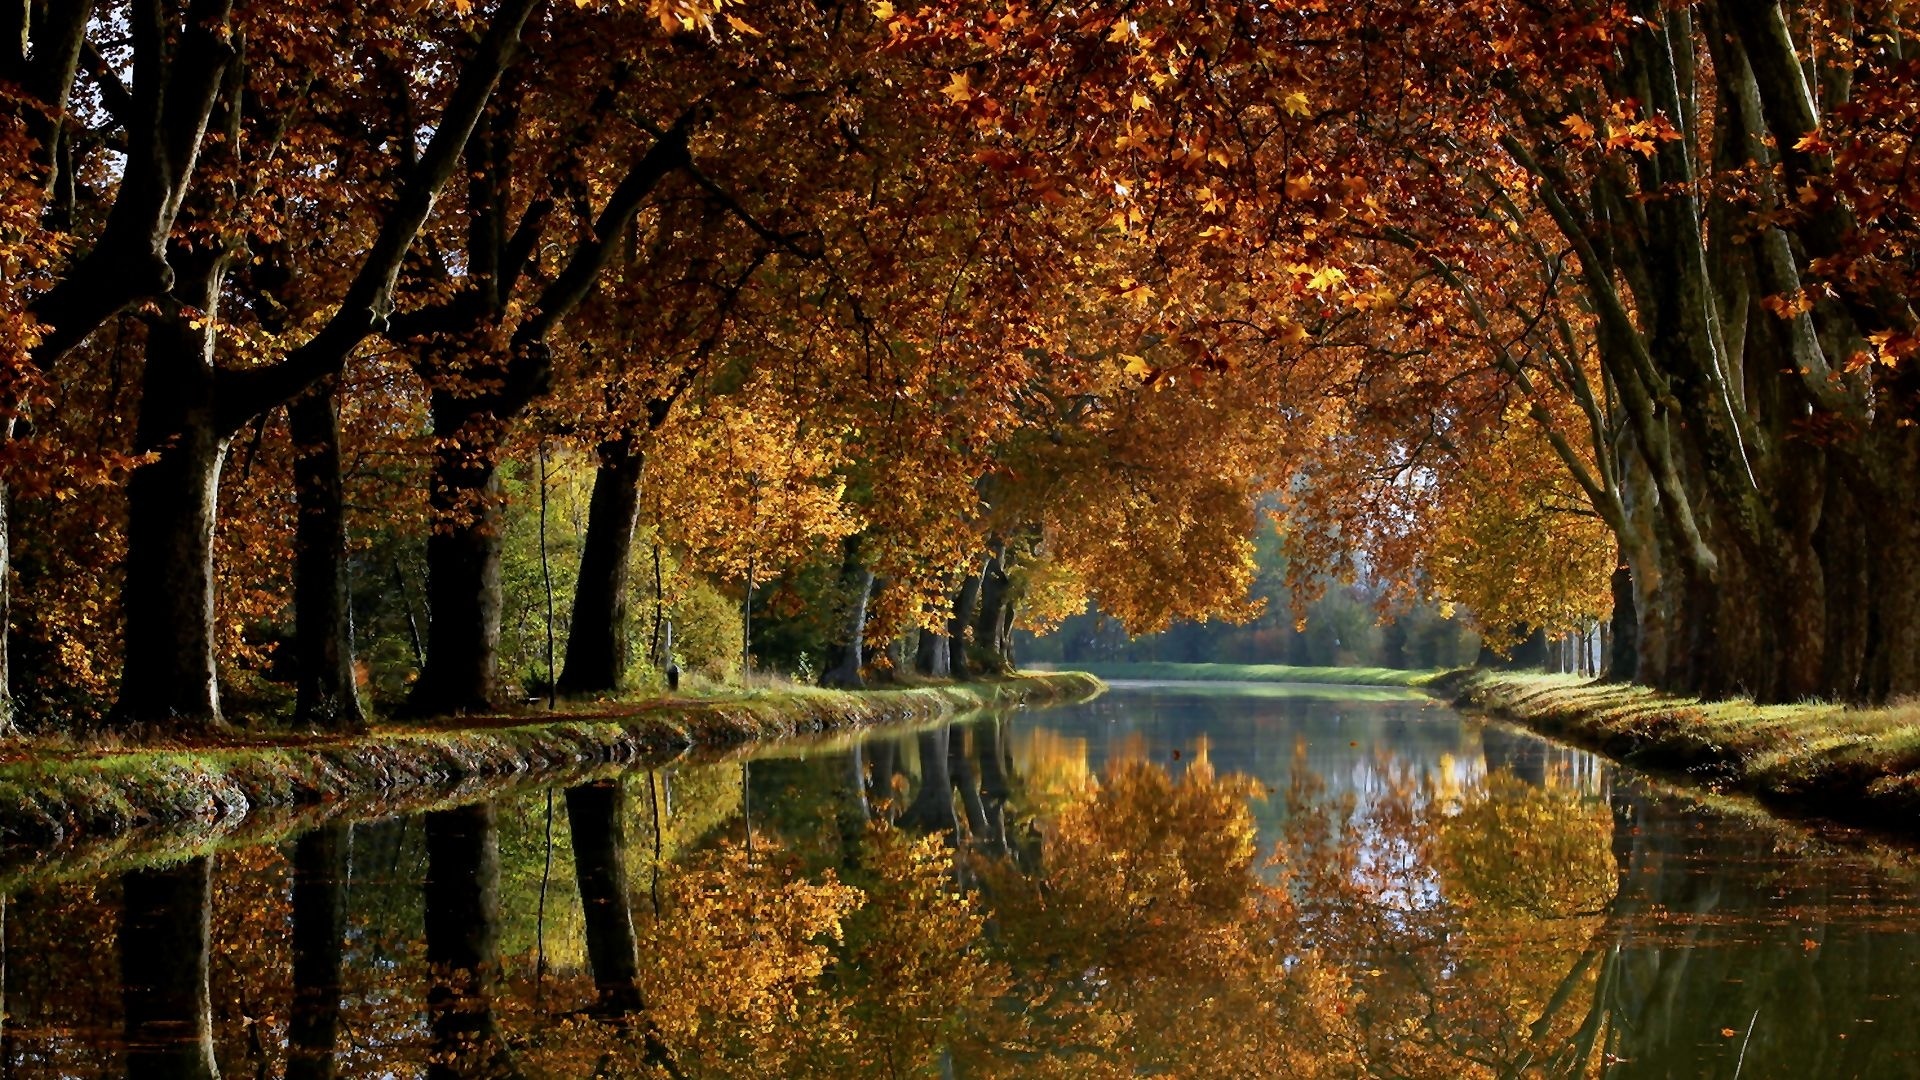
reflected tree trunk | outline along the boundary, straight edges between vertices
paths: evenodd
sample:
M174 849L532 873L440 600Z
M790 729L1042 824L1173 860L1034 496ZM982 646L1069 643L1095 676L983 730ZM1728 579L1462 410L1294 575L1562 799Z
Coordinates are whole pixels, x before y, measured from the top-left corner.
M424 890L426 957L431 975L426 1004L435 1051L427 1073L430 1080L504 1080L521 1076L492 1011L491 992L498 975L499 873L498 833L492 804L477 804L425 814L428 867Z
M892 781L899 771L899 740L891 738L882 738L874 741L866 747L866 753L870 763L866 780L870 812L877 804L884 805L884 811L889 819L897 818L899 810Z
M981 843L987 831L986 812L983 803L979 780L972 760L968 755L968 727L956 724L951 729L948 748L948 768L953 786L958 791L965 816L970 840L976 844Z
M900 820L903 827L927 833L939 832L954 838L958 830L958 819L955 812L949 760L950 725L943 724L917 735L921 772L919 788Z
M1546 780L1547 758L1547 744L1539 738L1493 725L1483 728L1482 741L1486 767L1489 774L1504 771L1531 787L1543 787Z
M627 828L627 799L624 785L615 780L603 780L567 788L565 796L579 893L582 905L588 958L597 993L597 1009L603 1017L613 1018L641 1012L645 1008L639 981L637 940L631 912Z
M836 804L836 822L841 845L843 866L852 867L858 864L861 844L872 816L867 796L867 769L862 745L857 744L844 755L845 785Z
M1006 807L1011 795L1004 745L1004 718L995 716L976 725L974 742L980 766L980 782L985 828L981 838L984 847L995 854L1008 854L1009 848L1006 827Z
M351 862L352 825L334 821L302 835L295 844L292 901L293 1000L288 1022L286 1080L331 1080L336 1074L335 1054L340 1022L344 942Z
M201 856L164 868L129 871L122 875L123 903L118 931L127 1073L130 1080L210 1080L218 1075L213 1046L209 988L211 857Z
M641 1018L646 1060L661 1067L670 1077L682 1075L651 1023L644 1020L646 1006L639 976L638 941L633 921L628 826L630 812L626 784L611 779L573 786L565 792L578 890L582 903L588 959L597 994L596 1012L602 1019L621 1024Z

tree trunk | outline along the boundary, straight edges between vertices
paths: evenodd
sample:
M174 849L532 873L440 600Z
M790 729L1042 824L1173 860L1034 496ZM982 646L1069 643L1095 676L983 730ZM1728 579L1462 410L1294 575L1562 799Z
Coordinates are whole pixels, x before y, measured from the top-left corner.
M637 939L631 914L626 829L627 810L625 786L617 780L602 780L567 788L566 801L578 889L583 907L587 954L598 997L597 1009L603 1017L614 1018L640 1013L645 1009L639 979Z
M565 660L558 688L565 695L609 694L622 690L630 659L628 640L628 577L639 507L643 457L629 437L623 436L600 444L572 612Z
M1005 630L1010 583L1005 569L1006 545L1002 542L996 544L993 552L986 561L979 590L979 610L974 623L974 634L969 656L970 664L978 670L999 674L1005 673L1010 667Z
M922 675L938 678L950 678L952 673L950 647L950 641L946 634L933 630L921 628L915 654L915 670Z
M424 817L428 862L424 891L425 945L430 982L426 1007L434 1046L427 1073L430 1080L502 1080L520 1075L492 1010L491 995L498 976L499 864L497 829L492 805L483 803L429 813Z
M123 901L118 933L123 1002L127 1076L132 1080L210 1080L218 1076L213 1044L209 985L211 878L211 857L199 856L165 868L130 871L122 875Z
M218 481L231 434L217 424L214 396L214 325L224 260L214 257L190 276L168 300L165 312L150 318L136 447L152 457L134 469L128 485L127 556L123 593L124 651L122 683L114 717L116 726L177 731L222 729L214 645L215 622L213 545L216 525Z
M1868 504L1897 509L1871 527L1871 544L1863 558L1868 568L1871 601L1865 683L1867 698L1876 702L1920 694L1920 511L1914 507L1913 492L1920 489L1920 436L1914 429L1897 427L1891 432L1881 434L1872 465L1875 502Z
M956 679L966 679L972 677L973 671L968 654L968 646L973 617L980 591L982 571L968 574L958 592L948 624L949 659L951 676Z
M1548 639L1544 629L1534 627L1512 649L1508 655L1502 656L1483 644L1476 662L1479 667L1510 671L1547 669L1549 665L1550 651Z
M292 922L293 954L293 1001L288 1019L286 1080L332 1080L338 1070L335 1058L341 1011L343 959L353 827L345 822L330 822L301 836L296 842L293 860Z
M864 665L864 639L869 599L874 579L873 571L861 563L857 538L850 538L846 543L842 572L842 584L847 606L838 647L839 657L834 666L822 674L819 683L823 686L851 689L862 689L865 684L861 669Z
M462 404L437 391L434 396L435 433L440 438L433 465L430 499L434 525L427 541L428 590L428 639L426 664L410 695L409 706L417 714L440 715L490 711L499 705L498 650L502 608L500 483L494 458L498 444L492 417L473 417Z
M10 615L11 555L8 511L9 495L4 478L0 478L0 739L15 733L13 698L10 676ZM12 438L12 424L8 423L4 432L0 432L0 444Z
M354 644L348 571L347 534L340 456L337 377L329 377L289 404L287 414L294 451L293 473L296 503L293 577L297 695L296 718L301 725L324 730L359 730L365 726L354 670Z

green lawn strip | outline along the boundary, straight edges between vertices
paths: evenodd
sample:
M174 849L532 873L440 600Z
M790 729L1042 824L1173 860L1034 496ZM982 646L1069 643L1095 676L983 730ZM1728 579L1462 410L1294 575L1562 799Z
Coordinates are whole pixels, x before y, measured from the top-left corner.
M664 762L692 748L723 748L799 734L856 729L889 722L946 717L977 709L1086 699L1102 691L1103 683L1082 673L1032 673L993 681L849 692L792 687L686 700L604 703L560 715L479 717L441 725L383 725L357 736L262 739L121 749L21 742L0 748L0 847L29 856L80 837L99 837L147 827L195 829L212 843L249 815L273 808L316 806L350 800L371 805L465 788L469 799L498 784L605 764Z
M1436 671L1395 669L1376 667L1300 666L1269 664L1144 662L1093 662L1072 664L1075 669L1106 679L1183 681L1225 681L1377 686L1420 687L1441 673Z
M1514 721L1557 737L1589 746L1636 766L1681 773L1716 789L1750 794L1774 808L1906 835L1920 834L1920 704L1907 703L1872 709L1854 709L1823 702L1763 706L1744 699L1709 701L1663 694L1641 687L1594 683L1574 676L1486 672L1448 677L1435 686L1457 698L1456 704Z

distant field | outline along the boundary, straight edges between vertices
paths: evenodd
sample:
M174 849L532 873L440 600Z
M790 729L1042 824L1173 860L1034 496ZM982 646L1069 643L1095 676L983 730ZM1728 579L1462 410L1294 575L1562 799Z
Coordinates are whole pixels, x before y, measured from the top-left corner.
M1435 670L1407 670L1376 667L1328 667L1263 664L1144 662L1075 662L1049 666L1087 672L1103 679L1274 682L1363 686L1419 687L1439 673Z

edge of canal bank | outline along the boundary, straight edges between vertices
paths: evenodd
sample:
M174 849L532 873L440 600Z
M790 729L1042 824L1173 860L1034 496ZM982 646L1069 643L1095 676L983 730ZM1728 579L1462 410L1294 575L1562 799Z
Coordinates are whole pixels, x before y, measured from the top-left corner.
M1719 793L1747 794L1772 811L1793 817L1825 819L1911 840L1920 838L1920 704L1907 703L1869 710L1816 702L1761 707L1748 700L1705 701L1668 695L1641 686L1598 682L1574 676L1465 670L1449 673L1427 684L1430 691L1463 710L1506 720L1542 734L1599 752L1636 768L1674 774Z
M1100 695L1106 684L1082 672L1045 672L974 682L854 691L794 687L709 698L661 699L579 712L470 718L439 725L378 725L365 734L279 737L127 748L49 746L23 742L0 751L0 848L49 848L70 840L173 826L214 826L241 821L258 811L459 792L601 765L662 763L693 749L723 749L800 734L863 729L884 724L942 719L977 710L1075 702Z

